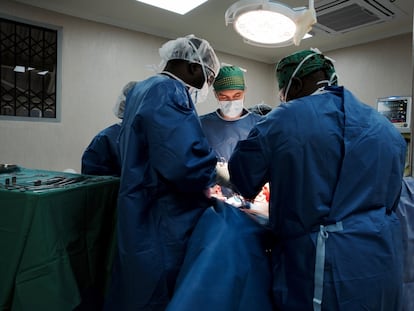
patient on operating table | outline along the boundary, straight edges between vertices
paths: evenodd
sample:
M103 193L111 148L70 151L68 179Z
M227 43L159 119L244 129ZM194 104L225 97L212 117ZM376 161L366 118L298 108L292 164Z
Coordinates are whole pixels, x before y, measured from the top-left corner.
M251 215L254 219L262 224L266 224L268 219L269 213L269 200L270 196L269 185L267 182L262 188L262 189L252 202L246 201L241 195L235 194L233 196L229 197L224 196L222 192L221 185L217 184L209 189L209 196L225 202L231 205L239 208L243 211Z

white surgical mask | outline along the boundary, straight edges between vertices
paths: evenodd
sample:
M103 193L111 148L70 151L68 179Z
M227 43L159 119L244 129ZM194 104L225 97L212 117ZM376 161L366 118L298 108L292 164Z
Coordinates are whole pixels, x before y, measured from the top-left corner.
M326 93L325 86L323 86L318 88L311 94L309 95L316 95ZM323 84L327 84L329 86L331 85L331 81L329 80L322 80L315 83L318 85Z
M314 95L318 95L321 94L326 93L325 88L323 87L321 87L317 89L312 93L311 92L310 96Z
M220 109L223 115L230 118L234 118L238 116L242 113L243 109L243 99L238 99L240 100L226 101L219 101L219 103Z
M187 88L192 100L194 104L203 102L207 98L209 91L209 87L207 82L205 82L202 88L198 89L190 85L171 73L166 71L164 71L160 73L162 73L171 77L183 83Z
M202 58L198 51L198 50L190 40L189 43L193 48L195 52L196 52L199 59L200 63L199 63L202 67L204 78L204 83L201 89L199 89L192 87L189 88L189 91L194 104L201 103L203 103L207 98L209 91L209 86L207 82L208 80L207 74L207 70ZM216 76L215 74L214 77Z
M200 89L194 88L196 87L189 86L189 92L191 97L194 104L203 103L207 98L209 91L209 87L207 82L206 82L202 85L204 86Z
M310 94L311 96L314 95L322 94L326 92L324 86L320 86L322 87L317 88L314 92ZM330 84L328 80L323 80L318 82L315 84L319 85L323 83L328 83L329 86Z

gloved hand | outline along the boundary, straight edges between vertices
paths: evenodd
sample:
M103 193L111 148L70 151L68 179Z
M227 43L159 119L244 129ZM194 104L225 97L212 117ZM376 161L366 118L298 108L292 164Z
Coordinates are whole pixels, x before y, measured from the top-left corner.
M217 162L216 167L216 172L217 176L216 180L217 184L230 188L232 188L232 186L230 182L230 175L228 170L228 166L227 162Z

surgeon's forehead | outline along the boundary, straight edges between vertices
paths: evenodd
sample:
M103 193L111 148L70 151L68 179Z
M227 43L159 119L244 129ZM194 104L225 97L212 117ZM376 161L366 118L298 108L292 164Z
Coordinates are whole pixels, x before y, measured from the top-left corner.
M226 96L230 97L236 95L244 94L244 90L236 89L227 89L229 90L224 90L218 91L216 92L217 96Z

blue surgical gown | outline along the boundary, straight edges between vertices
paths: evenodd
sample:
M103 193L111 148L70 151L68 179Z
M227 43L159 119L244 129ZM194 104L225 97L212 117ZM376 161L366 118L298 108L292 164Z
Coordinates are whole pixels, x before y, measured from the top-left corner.
M400 199L397 210L397 214L399 217L402 225L403 231L404 261L403 297L403 311L410 311L414 310L414 178L410 176L408 177L404 177Z
M370 107L361 103L348 91L342 87L331 87L323 94L304 97L281 105L273 111L253 129L246 140L239 142L229 162L229 168L232 181L243 196L253 199L266 181L270 181L270 225L278 239L272 251L273 261L273 294L276 307L283 311L301 311L313 309L313 298L319 296L320 282L322 276L322 311L368 310L373 311L398 311L401 306L403 256L401 226L394 210L399 200L405 157L406 144L401 135L389 121ZM320 256L317 262L324 263L315 278L316 254L317 248Z
M164 310L172 296L176 278L184 258L187 242L198 219L203 212L212 203L205 197L204 192L215 180L216 157L202 131L194 105L184 84L165 75L160 74L138 83L128 95L126 101L126 108L119 138L122 169L118 202L118 221L117 232L118 242L117 253L114 259L113 274L105 305L105 310L152 310Z
M219 161L226 162L228 161L238 141L246 138L253 127L257 122L263 118L263 116L250 112L244 109L243 114L239 119L233 120L226 120L221 117L218 110L204 115L200 116L201 125L210 145L214 150ZM231 189L222 185L221 190L224 196L231 197L234 195L234 191Z
M121 125L118 123L110 126L104 129L95 136L82 155L81 166L81 170L82 174L99 175L103 175L120 176L121 171L120 164L120 160L117 140L120 131Z
M203 130L211 146L216 153L217 157L226 161L228 161L238 141L246 138L252 128L263 116L244 110L244 115L240 118L236 120L226 120L221 117L218 111L216 111L200 116L200 120L202 125Z
M270 230L256 222L253 218L239 209L218 200L212 206L205 210L197 224L189 241L184 262L177 281L173 298L165 311L275 311L272 307L271 282L272 278L269 251L272 239Z

